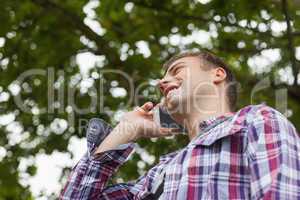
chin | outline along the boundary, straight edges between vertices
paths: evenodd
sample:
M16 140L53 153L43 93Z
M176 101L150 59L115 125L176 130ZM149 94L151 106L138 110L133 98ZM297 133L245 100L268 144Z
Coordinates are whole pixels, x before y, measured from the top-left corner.
M175 97L168 98L166 101L166 105L167 109L170 114L182 114L186 113L187 109L186 110L187 106L187 103L186 98L184 98L180 96L173 96Z

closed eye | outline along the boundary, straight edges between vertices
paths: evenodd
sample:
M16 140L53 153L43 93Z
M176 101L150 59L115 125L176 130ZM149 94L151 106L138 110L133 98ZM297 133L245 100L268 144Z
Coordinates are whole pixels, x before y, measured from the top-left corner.
M184 62L180 62L170 67L167 71L165 75L169 73L169 74L174 75L180 72L180 69L183 67L185 67Z
M173 70L173 72L172 70L173 75L177 75L181 70L183 66L176 66Z

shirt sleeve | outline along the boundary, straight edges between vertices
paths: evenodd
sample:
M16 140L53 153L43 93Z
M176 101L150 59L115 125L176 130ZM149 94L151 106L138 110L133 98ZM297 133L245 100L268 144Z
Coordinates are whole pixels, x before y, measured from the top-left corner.
M118 199L132 199L132 195L128 190L134 185L131 183L118 184L109 187L105 186L111 177L126 160L134 148L134 143L123 144L117 147L116 149L103 152L99 154L93 155L96 148L104 139L108 135L112 129L111 126L100 119L95 118L90 120L87 131L87 141L88 151L73 168L67 182L60 195L60 199L67 200L99 199L100 197L106 197L111 200Z
M277 111L267 106L261 106L251 117L248 129L248 145L247 149L250 174L250 181L251 199L300 199L300 153L300 146L299 137L295 128L284 116Z

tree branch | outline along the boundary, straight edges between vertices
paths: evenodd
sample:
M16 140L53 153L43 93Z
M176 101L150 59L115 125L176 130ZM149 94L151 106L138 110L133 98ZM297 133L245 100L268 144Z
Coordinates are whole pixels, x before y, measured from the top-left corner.
M292 32L292 35L295 37L300 36L300 31L296 31Z
M109 46L107 41L105 41L102 37L97 34L86 25L84 24L82 19L77 15L66 8L63 7L49 0L33 0L31 1L43 8L44 10L48 12L50 11L54 11L64 16L65 17L61 19L67 20L69 24L71 24L74 28L78 30L90 40L95 42L97 46L97 50L92 53L108 56L107 57L108 59L115 64L120 65L121 65L122 61L120 59L118 54Z
M156 6L148 3L144 1L136 0L132 0L132 2L136 5L144 8L153 10L166 13L167 14L172 15L172 17L185 19L188 20L195 20L200 21L205 23L212 22L219 23L226 26L236 27L242 29L251 31L262 37L272 37L278 39L278 37L273 36L270 30L266 32L261 32L258 28L254 28L247 26L246 27L242 26L237 23L229 23L228 21L224 21L224 20L220 22L213 19L205 18L201 16L191 15L185 14L181 12L177 12L176 9L172 9L161 6ZM300 35L300 32L292 32L291 27L290 20L287 9L287 4L286 0L282 0L282 2L283 12L284 12L287 25L287 29L288 47L290 51L290 58L292 63L292 67L293 73L295 80L294 84L297 84L297 77L298 73L297 62L295 56L295 49L293 45L293 36L297 36ZM245 51L251 53L255 53L255 50L247 50ZM258 53L262 50L257 50ZM284 38L287 36L284 36L280 38ZM246 50L242 50L240 51L244 51Z
M300 98L300 88L299 86L295 86L296 85L292 86L289 86L288 89L288 94L297 101L299 102Z
M288 5L286 0L281 0L282 4L282 10L284 14L285 19L287 27L287 31L286 34L288 41L288 46L290 57L291 62L292 66L293 75L295 79L294 80L294 85L297 85L297 74L298 76L297 62L295 56L295 49L293 43L293 39L291 27L290 20L291 20L288 11Z
M131 0L135 5L149 9L150 9L166 13L172 15L172 17L185 19L188 20L194 20L201 21L205 23L211 22L220 23L223 25L228 26L234 27L242 29L251 31L262 36L273 37L271 33L271 31L261 32L258 28L254 28L247 26L246 27L242 26L237 23L230 23L227 21L215 21L214 19L206 18L205 18L201 16L192 15L184 14L180 12L176 12L175 9L169 9L165 7L160 6L160 7L148 4L144 1L135 0Z
M288 97L289 98L293 99L294 101L299 102L300 98L300 86L296 85L288 85L285 83L281 83L279 84L275 83L275 81L271 79L270 86L272 90L280 89L284 87L285 88L287 89ZM238 75L237 78L239 80L243 80L243 83L248 87L254 87L260 80L255 76L244 75L236 74Z

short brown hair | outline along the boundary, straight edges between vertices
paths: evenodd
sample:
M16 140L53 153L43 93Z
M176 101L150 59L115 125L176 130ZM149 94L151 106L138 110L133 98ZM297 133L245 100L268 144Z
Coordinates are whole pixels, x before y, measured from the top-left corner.
M237 91L237 86L235 77L232 72L228 66L223 60L212 53L207 51L199 51L195 52L186 52L175 55L168 60L168 61L164 63L163 68L168 69L171 65L173 63L177 60L181 58L188 57L198 57L212 65L209 66L216 67L214 68L220 67L224 69L227 75L225 81L229 84L227 89L226 94L227 99L230 110L233 111L236 109L237 97L238 96Z

